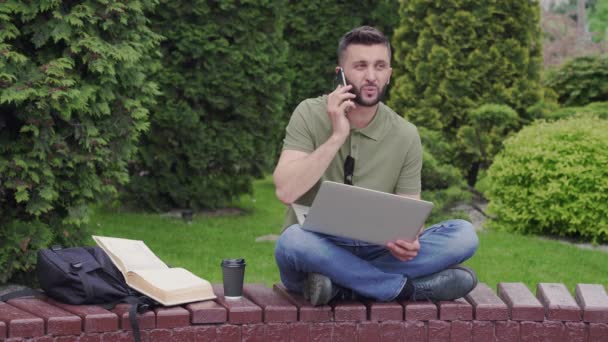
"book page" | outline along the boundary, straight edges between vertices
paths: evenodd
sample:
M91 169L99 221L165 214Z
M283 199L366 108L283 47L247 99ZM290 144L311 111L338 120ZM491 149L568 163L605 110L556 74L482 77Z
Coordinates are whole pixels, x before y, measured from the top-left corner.
M168 269L168 266L160 259L147 247L143 241L99 236L92 236L96 243L110 256L117 267L126 275L127 272L135 270L158 269Z
M182 268L171 268L163 270L138 270L129 272L126 278L127 283L135 289L151 297L165 305L172 305L215 298L211 284L207 281Z

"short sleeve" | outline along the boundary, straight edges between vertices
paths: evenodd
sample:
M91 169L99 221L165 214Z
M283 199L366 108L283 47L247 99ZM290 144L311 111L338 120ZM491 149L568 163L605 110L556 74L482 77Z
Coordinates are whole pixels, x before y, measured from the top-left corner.
M421 180L422 158L422 149L420 137L416 129L414 132L414 136L413 136L404 160L399 177L396 189L396 193L405 194L417 194L421 192Z
M283 144L283 150L295 150L310 153L314 152L314 146L313 137L310 129L307 125L305 118L307 111L307 107L305 103L301 103L296 108L290 119L290 120L286 128L286 132Z

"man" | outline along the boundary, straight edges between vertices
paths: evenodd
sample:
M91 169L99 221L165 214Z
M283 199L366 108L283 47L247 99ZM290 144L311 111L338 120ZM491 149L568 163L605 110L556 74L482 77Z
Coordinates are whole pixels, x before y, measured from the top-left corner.
M390 44L384 35L372 27L364 26L348 32L341 40L338 47L338 64L343 68L347 85L338 87L329 95L303 101L295 110L287 127L283 150L273 175L277 197L286 204L296 202L310 206L322 181L327 180L352 183L357 186L419 199L421 187L422 148L416 127L380 102L392 73ZM277 242L275 255L283 284L291 291L302 293L314 305L324 305L337 296L343 297L357 295L380 301L408 299L452 300L464 296L476 286L477 279L473 270L457 265L473 255L479 242L471 224L463 220L450 220L421 231L415 241L396 240L383 246L301 230L291 207L286 216L285 229Z

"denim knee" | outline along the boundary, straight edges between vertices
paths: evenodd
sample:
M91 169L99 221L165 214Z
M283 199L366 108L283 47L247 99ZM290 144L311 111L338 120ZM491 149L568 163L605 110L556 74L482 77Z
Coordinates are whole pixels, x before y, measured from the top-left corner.
M473 256L473 255L477 249L479 242L474 226L468 221L461 219L454 219L443 222L442 225L449 227L452 231L450 243L450 249L451 249L465 260Z
M276 243L275 250L275 258L279 252L285 255L297 255L302 252L301 249L305 248L302 243L304 238L303 236L305 232L301 228L298 224L294 224L285 229L281 234L278 239Z

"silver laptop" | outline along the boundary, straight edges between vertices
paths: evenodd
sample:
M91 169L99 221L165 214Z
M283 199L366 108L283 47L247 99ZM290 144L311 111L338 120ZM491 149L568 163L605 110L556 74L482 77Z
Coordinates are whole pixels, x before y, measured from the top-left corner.
M420 228L425 222L433 207L433 203L426 201L413 199L387 193L329 181L323 181L311 207L296 204L292 204L300 226L306 230L383 245L387 242L399 239L414 241Z

